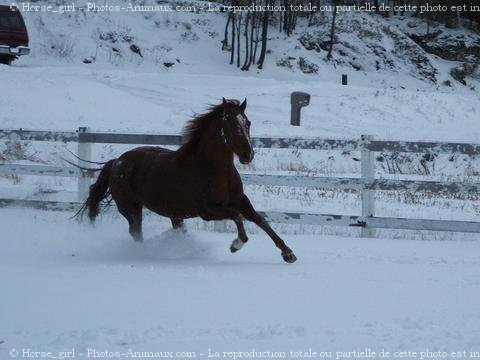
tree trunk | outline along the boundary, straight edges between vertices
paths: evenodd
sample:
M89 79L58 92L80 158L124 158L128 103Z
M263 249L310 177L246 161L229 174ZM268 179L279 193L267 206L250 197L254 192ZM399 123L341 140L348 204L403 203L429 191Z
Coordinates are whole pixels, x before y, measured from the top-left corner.
M255 64L256 62L257 52L259 40L260 34L260 28L259 23L256 24L255 33L255 44L254 48L253 55L252 63Z
M248 66L247 66L250 55L249 48L249 26L251 14L248 10L245 22L245 29L244 33L245 41L245 59L242 68L243 72L248 70Z
M224 33L224 39L222 42L222 51L228 48L228 27L230 23L232 17L232 13L229 13L229 14L225 28Z
M235 25L236 15L234 14L232 14L232 36L231 55L230 64L233 64L234 62L235 44L235 30L236 26Z
M254 34L254 30L256 26L256 15L254 11L252 14L251 24L250 39L250 54L249 59L247 65L247 69L248 71L252 63L253 57L253 50Z
M283 22L283 31L288 34L288 25L290 10L288 4L289 6L289 0L284 0L283 5L285 6L286 10L283 15L284 15Z
M335 34L335 29L336 23L335 25L337 13L337 9L336 4L337 6L337 1L334 1L334 6L335 6L332 19L332 23L331 27L330 36L329 51L328 49L327 59L331 60L333 47Z
M237 67L240 67L240 44L241 36L240 38L241 29L242 13L240 13L237 22Z
M262 69L265 59L267 47L267 40L269 15L269 11L265 11L263 17L262 25L261 46L260 56L257 64L259 69ZM269 5L269 1L267 0L267 5Z

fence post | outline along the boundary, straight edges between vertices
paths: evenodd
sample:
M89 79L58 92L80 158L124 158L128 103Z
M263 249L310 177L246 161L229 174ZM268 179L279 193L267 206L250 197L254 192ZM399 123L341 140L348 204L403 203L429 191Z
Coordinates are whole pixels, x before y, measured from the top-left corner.
M79 158L78 163L79 166L85 167L86 164L79 159L87 160L87 161L91 160L91 144L85 141L84 135L89 132L89 128L85 127L80 127L78 130L78 149L77 153ZM78 198L79 202L84 202L87 196L88 196L90 184L90 177L85 173L81 169L78 178Z
M367 182L374 180L375 176L375 163L374 152L369 150L364 146L362 146L361 155L361 175L363 180ZM375 209L374 202L374 198L375 190L370 190L362 189L361 193L362 203L362 217L370 217L374 216ZM367 227L362 227L361 234L362 237L373 237L375 234L375 229ZM361 135L361 141L363 145L367 144L372 141L374 137L370 135Z

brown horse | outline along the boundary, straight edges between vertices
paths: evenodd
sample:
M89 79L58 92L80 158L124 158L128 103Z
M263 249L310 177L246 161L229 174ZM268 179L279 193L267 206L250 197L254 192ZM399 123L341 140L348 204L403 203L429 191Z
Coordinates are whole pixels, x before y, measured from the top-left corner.
M292 251L274 231L262 216L256 212L247 196L243 193L243 185L239 174L234 165L234 153L243 165L253 161L254 153L250 138L250 122L245 114L246 100L242 103L237 100L223 100L222 104L211 107L205 114L199 115L189 121L183 132L183 144L178 150L174 151L158 147L140 147L124 153L119 158L108 161L103 167L96 182L90 188L89 195L84 205L84 210L88 210L89 217L93 221L99 213L99 205L110 193L119 211L129 222L129 232L136 241L142 241L142 212L143 206L162 216L170 218L174 228L183 228L183 219L197 217L207 221L229 219L234 221L238 230L238 236L232 243L230 249L232 253L238 251L248 240L243 223L243 218L253 222L265 231L281 251L283 259L290 264L298 260Z

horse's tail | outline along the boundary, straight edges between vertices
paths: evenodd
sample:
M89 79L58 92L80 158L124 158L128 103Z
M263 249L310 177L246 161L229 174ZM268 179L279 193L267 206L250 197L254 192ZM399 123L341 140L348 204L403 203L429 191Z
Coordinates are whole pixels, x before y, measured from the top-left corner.
M100 203L104 200L109 196L109 180L112 167L115 160L114 159L105 163L105 164L101 170L96 182L90 186L89 195L82 207L77 214L81 216L84 212L88 210L89 219L93 222L98 215L100 211Z

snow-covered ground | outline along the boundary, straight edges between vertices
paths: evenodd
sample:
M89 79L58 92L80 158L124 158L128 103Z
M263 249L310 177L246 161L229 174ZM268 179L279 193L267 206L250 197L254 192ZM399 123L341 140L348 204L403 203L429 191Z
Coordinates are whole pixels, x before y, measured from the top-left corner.
M142 244L134 243L128 236L126 222L106 214L95 228L69 220L72 214L22 210L1 210L2 229L0 259L0 271L2 275L2 294L0 298L0 358L7 360L11 349L58 352L75 350L77 358L93 349L99 351L194 351L198 358L207 358L208 351L285 351L332 351L350 351L367 348L390 351L480 351L478 292L480 284L480 242L440 242L376 239L357 239L328 236L285 236L286 240L300 259L294 265L284 264L269 238L257 233L239 253L230 254L228 248L233 235L194 231L185 235L173 232L156 217L149 218L145 227L146 242Z

